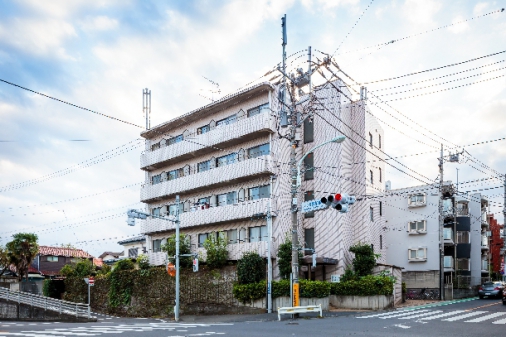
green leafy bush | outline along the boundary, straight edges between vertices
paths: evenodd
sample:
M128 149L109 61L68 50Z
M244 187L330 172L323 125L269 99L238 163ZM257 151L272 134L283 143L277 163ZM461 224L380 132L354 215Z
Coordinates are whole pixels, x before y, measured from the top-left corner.
M326 297L330 295L331 283L323 281L299 280L300 286L299 294L301 298L321 298Z
M150 269L149 258L146 254L140 254L137 258L137 260L136 260L139 267L139 269L143 270Z
M248 284L257 283L265 279L266 269L266 264L264 260L258 253L252 252L247 252L243 254L242 258L238 260L237 267L238 284Z
M336 283L331 283L330 293L333 295L366 296L385 295L392 295L393 293L394 281L389 276L379 276L369 275L363 277L358 280L352 280Z
M83 278L91 276L95 276L97 273L96 268L90 259L81 259L76 263L68 264L62 267L60 274L66 277L78 277Z
M43 289L42 287L43 294L44 296L59 299L61 298L61 294L64 293L65 289L64 280L45 279L43 283Z
M174 234L169 236L166 243L161 248L162 251L167 252L169 259L175 264L174 257L176 254L176 235ZM191 246L189 237L185 236L184 234L180 234L179 244L179 248L180 254L191 254ZM193 266L192 257L180 257L180 268L189 268Z
M364 243L359 243L349 248L349 251L354 253L355 257L353 260L353 268L356 275L360 277L364 276L371 275L373 269L376 264L376 259L378 255L374 254L372 246Z
M206 264L209 268L213 269L217 269L221 268L226 265L228 257L228 253L226 240L223 236L213 233L205 240L203 245L206 250Z
M133 261L130 259L122 259L118 261L117 261L114 266L114 272L124 270L131 270L135 269L135 265Z
M272 296L273 298L285 296L290 296L290 280L279 280L281 281L276 281L272 282Z
M291 262L292 258L292 247L291 238L287 236L284 243L279 245L277 257L278 257L278 267L280 274L281 279L289 279L292 268ZM303 257L301 252L298 253L299 261L299 265L303 264L302 263L302 257Z
M255 300L265 297L266 291L266 281L262 281L257 283L243 284L234 284L233 289L233 294L235 298L244 304L249 303Z

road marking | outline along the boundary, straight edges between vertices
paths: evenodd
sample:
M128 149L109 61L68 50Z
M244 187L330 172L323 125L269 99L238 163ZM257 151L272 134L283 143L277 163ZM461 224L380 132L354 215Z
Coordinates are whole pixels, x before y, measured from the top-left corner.
M441 314L433 316L421 318L420 320L431 320L440 318L454 315L459 314L465 312L464 310L455 310L457 311L448 312Z
M501 316L506 315L506 312L498 312L500 313L495 313L488 315L477 318L472 320L466 321L465 322L473 323L480 322L491 319L497 317Z
M405 317L401 317L397 319L411 319L421 317L432 315L434 314L444 312L441 310L436 310L431 312L418 314Z
M395 318L404 316L416 314L424 312L432 312L429 310L421 310L417 311L413 311L402 313L392 314L388 316L379 317L377 318L384 319Z
M419 310L417 311L411 311L395 312L391 312L379 314L377 314L365 316L355 317L358 318L371 318L383 316L403 315L410 315L419 312L425 312L430 310Z
M397 324L393 326L405 329L409 329L411 327L409 326L408 326L400 324Z
M457 316L441 320L444 321L455 321L463 319L474 316L480 315L489 312L487 311L477 311L469 313L462 315Z

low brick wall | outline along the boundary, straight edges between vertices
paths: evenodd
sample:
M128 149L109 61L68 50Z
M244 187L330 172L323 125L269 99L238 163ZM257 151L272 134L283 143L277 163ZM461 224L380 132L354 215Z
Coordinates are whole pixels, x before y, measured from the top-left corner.
M392 296L379 295L373 296L344 296L330 295L329 300L330 304L336 308L343 309L359 309L376 310L380 310L393 307L394 305L394 297Z

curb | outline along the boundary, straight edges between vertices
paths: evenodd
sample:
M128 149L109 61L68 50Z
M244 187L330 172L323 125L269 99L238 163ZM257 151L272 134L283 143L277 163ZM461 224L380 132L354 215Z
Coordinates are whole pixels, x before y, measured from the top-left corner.
M467 298L463 299L446 301L424 305L422 305L410 307L395 309L398 311L405 311L416 310L426 308L442 306L449 305L457 303L467 302L472 301L478 299L478 297L474 297L472 298Z

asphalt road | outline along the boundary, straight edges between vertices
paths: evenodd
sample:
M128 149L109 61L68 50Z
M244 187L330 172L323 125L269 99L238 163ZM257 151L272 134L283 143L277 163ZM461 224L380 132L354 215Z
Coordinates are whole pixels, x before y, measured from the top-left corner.
M4 321L0 322L0 336L28 336L32 337L59 336L95 336L118 335L127 337L134 336L211 336L216 335L239 336L384 336L450 336L503 336L506 330L506 308L500 300L492 299L474 300L455 303L440 303L432 305L377 312L345 313L325 313L324 318L304 317L294 320L286 316L279 322L275 314L256 315L212 316L182 317L182 321L178 322L156 319L117 318L99 315L97 323L62 323L22 322Z

